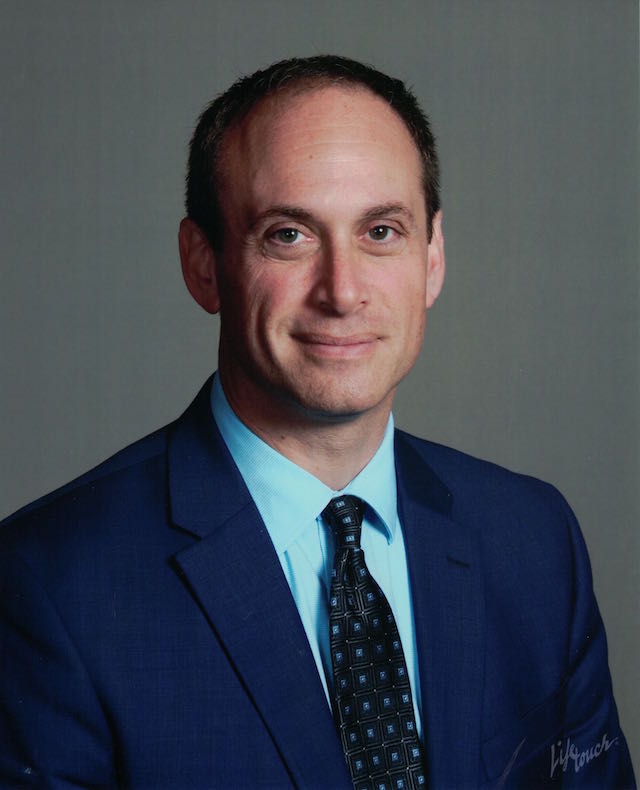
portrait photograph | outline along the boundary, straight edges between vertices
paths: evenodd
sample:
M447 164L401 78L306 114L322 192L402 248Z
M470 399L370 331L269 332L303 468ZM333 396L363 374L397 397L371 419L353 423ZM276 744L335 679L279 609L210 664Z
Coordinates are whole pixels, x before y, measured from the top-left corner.
M287 0L0 0L1 166L0 415L0 787L251 788L633 788L640 758L640 303L638 215L639 8L633 0L327 0L322 3Z

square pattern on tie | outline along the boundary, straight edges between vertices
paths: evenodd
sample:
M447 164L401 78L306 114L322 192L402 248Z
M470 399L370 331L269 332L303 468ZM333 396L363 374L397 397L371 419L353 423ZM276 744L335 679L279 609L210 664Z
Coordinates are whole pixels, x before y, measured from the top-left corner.
M426 777L415 722L410 684L398 629L386 598L368 570L360 544L360 533L364 504L355 497L343 496L333 500L322 514L333 527L336 546L330 596L330 650L333 664L335 716L347 762L356 790L416 790L426 787Z

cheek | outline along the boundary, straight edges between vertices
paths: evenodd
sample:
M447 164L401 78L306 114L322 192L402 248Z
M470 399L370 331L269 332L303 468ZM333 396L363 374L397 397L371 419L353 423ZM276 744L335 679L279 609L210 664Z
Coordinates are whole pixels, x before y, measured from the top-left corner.
M248 297L251 308L259 311L263 321L276 322L294 314L304 298L301 294L305 286L291 269L282 268L276 263L274 269L267 268L253 278L248 287Z
M426 278L419 272L412 277L395 277L392 282L387 282L383 297L389 306L394 316L395 322L398 326L404 324L406 328L415 327L420 327L424 325L426 309Z
M417 356L422 345L426 323L426 307L423 295L416 291L414 298L409 301L405 299L404 301L398 300L396 308L397 312L403 311L404 315L402 319L404 324L403 329L404 339L407 356Z
M282 336L286 334L288 323L295 314L295 290L290 278L277 276L271 271L262 271L243 287L241 315L243 325L240 329L248 338L250 343L263 347L263 353L271 353L266 350L273 345L278 345Z
M269 292L262 283L259 271L253 267L245 265L238 260L225 274L221 291L221 301L231 322L236 323L240 321L247 323L253 320L256 311L264 301L264 295Z

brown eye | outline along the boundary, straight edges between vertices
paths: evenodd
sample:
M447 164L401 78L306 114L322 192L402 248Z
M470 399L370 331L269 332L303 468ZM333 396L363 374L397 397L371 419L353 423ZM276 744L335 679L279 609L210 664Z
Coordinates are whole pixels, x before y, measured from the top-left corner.
M389 226L384 225L380 225L372 228L367 232L370 238L376 241L383 241L388 240L392 230Z
M281 242L285 244L291 244L298 240L300 232L294 228L283 228L276 231L274 235L277 241Z

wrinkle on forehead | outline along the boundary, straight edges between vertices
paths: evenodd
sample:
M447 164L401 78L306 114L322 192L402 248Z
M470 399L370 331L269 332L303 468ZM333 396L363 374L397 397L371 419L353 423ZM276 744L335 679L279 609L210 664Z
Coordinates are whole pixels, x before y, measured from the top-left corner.
M230 131L225 153L223 169L229 187L235 190L248 188L249 182L260 191L261 184L272 188L282 173L282 162L305 161L304 175L307 187L315 172L319 180L340 182L345 176L346 169L356 166L365 178L369 168L386 167L391 181L407 181L407 171L412 182L422 184L422 165L419 152L402 119L384 100L366 89L357 87L325 86L292 95L288 93L269 97L259 104L234 131ZM289 183L295 183L296 174L289 172ZM395 166L396 162L405 162L405 170ZM314 172L315 159L318 167Z
M401 118L384 100L366 89L335 87L325 87L294 96L275 96L267 99L241 131L241 143L263 145L280 141L285 144L295 147L333 145L337 142L346 146L368 144L378 141L386 142L385 134L376 134L369 124L361 125L356 120L362 115L363 104L367 107L367 115L379 115L395 128L395 134L405 138L410 145L415 146ZM295 115L297 129L291 130L291 119ZM341 129L344 133L343 139L339 137Z

